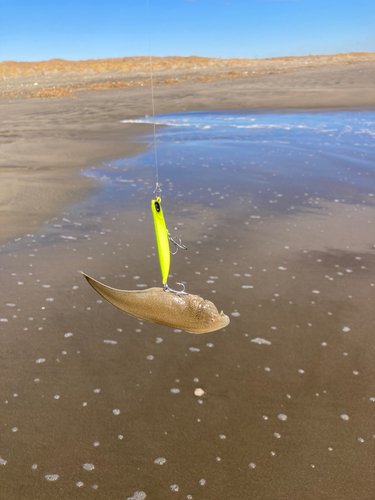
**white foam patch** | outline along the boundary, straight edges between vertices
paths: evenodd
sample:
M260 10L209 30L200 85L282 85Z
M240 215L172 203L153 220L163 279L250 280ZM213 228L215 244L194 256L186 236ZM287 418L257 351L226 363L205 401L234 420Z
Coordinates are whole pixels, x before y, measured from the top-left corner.
M52 482L57 480L59 479L59 475L57 474L47 474L46 476L45 474L45 479L48 481Z
M162 465L166 462L166 458L162 457L160 457L154 460L154 462L155 464Z
M94 464L90 463L86 463L82 465L83 469L87 471L91 471L95 469L95 468Z
M133 496L127 498L127 500L144 500L146 497L146 493L142 491L135 491L133 495Z
M258 337L253 339L250 341L258 344L271 345L271 342L263 338L260 338Z

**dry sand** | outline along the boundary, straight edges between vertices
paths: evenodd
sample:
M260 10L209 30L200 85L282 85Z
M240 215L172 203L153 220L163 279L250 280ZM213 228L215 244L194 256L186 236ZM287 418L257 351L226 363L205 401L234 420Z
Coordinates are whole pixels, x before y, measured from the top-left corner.
M0 88L0 110L1 114L0 137L0 169L3 180L0 189L0 241L4 241L34 227L93 188L93 183L75 174L86 167L99 164L104 161L139 153L145 145L137 144L132 126L119 123L122 119L141 117L152 114L147 58L134 58L130 60L110 60L81 62L49 61L42 63L0 63L0 75L4 76ZM287 108L302 109L365 107L375 106L375 54L344 54L333 56L315 56L300 58L280 58L268 60L213 60L201 58L167 58L155 60L155 81L172 82L155 85L155 114L184 111L226 109L283 109ZM137 133L149 132L150 127L138 126ZM43 98L37 95L54 96L67 95L71 97Z

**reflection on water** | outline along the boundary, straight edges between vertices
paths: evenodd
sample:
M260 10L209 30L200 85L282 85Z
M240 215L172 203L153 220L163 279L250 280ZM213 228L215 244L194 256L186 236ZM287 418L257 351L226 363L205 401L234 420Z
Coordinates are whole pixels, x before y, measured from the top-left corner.
M310 196L319 195L330 201L339 200L348 203L357 203L361 196L358 191L370 192L374 190L375 112L343 112L279 114L218 112L214 113L198 112L196 113L157 116L154 123L165 126L157 130L157 147L161 180L169 194L188 197L204 203L214 201L220 206L224 206L233 191L237 195L252 195L266 202L277 203L279 209L290 209L282 198L283 194L296 197L294 205L306 204L306 190ZM129 160L116 162L102 169L91 169L86 175L95 176L113 185L113 197L117 191L120 197L124 189L118 189L119 183L125 183L127 188L143 185L148 191L155 182L154 152L152 148L148 153ZM153 123L150 119L124 120L129 123ZM209 183L211 191L202 192L202 183ZM143 139L147 144L154 139L150 136ZM269 200L271 192L274 200Z
M231 324L223 331L197 336L143 322L122 313L100 299L77 271L84 271L111 286L128 290L161 285L150 204L155 182L153 151L87 172L103 180L99 193L48 222L40 232L24 235L2 248L0 258L2 278L0 391L1 397L0 491L5 498L49 499L53 498L196 499L336 499L371 498L373 487L375 376L374 364L373 305L375 287L374 234L374 174L375 114L371 112L271 114L245 113L197 113L156 117L166 127L157 129L160 180L168 229L181 236L189 250L172 257L170 283L185 281L187 290L212 300L231 317Z

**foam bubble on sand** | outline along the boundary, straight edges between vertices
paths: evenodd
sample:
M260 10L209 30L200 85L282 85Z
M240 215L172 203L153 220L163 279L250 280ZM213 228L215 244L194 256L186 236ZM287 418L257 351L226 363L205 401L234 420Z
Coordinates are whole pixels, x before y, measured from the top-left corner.
M86 464L82 464L84 465L82 466L84 470L91 471L95 469L95 466L91 463L84 463Z
M114 345L117 345L117 341L111 340L103 340L103 343Z
M146 497L146 493L142 491L135 491L133 495L133 496L127 498L127 500L144 500Z
M179 490L179 486L176 484L172 484L171 486L170 484L170 489L175 492L178 492Z
M149 360L153 360L154 358L154 356L153 355L150 355L146 356L146 359Z
M176 388L171 388L170 391L171 393L176 394L180 393L180 389Z
M84 485L85 484L81 481L78 481L76 484L77 487L83 487Z
M155 342L158 344L163 342L163 339L159 337L157 337Z
M256 464L252 462L251 462L247 465L251 468L254 469L256 466Z
M346 414L341 414L340 417L342 419L346 421L347 421L349 420L349 416Z
M235 311L230 314L235 317L239 317L240 315L240 314L236 309Z
M119 409L115 409L111 412L115 415L119 415L120 414L120 410Z
M257 337L253 339L250 341L258 344L271 345L271 342L267 340L262 338Z
M200 352L200 349L195 347L189 347L189 350L192 352Z
M287 420L287 416L284 414L278 414L278 418L283 421L286 421Z
M36 360L36 363L41 364L39 363L43 363L47 360L44 358L40 358Z
M160 457L154 460L154 462L155 464L162 465L166 462L166 459L164 457Z
M7 460L3 459L0 457L0 465L6 465L7 464Z
M69 332L67 333L65 333L64 336L66 338L72 337L73 335L73 333Z
M206 480L202 478L199 480L199 484L202 486L206 484Z
M344 332L349 332L351 329L349 327L345 326L342 328L343 333Z
M59 476L58 474L47 474L46 476L45 474L45 479L48 481L52 482L58 480Z

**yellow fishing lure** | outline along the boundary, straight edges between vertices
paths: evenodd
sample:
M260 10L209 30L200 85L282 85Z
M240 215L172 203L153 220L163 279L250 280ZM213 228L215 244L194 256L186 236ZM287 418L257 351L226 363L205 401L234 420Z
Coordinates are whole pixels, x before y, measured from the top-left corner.
M161 205L161 198L157 196L157 199L151 201L151 206L154 222L159 257L161 272L163 281L163 285L167 285L168 274L169 276L170 263L169 234L165 222Z

